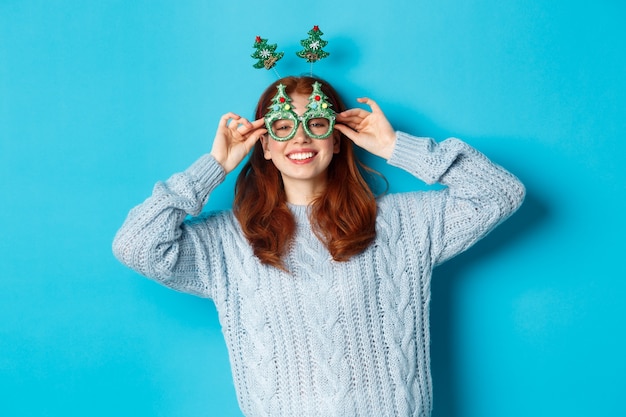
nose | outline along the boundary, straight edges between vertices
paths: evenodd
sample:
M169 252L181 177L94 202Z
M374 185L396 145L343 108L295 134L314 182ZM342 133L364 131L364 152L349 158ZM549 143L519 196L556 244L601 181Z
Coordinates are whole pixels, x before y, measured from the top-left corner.
M299 142L304 143L308 143L312 140L311 139L306 133L304 129L304 122L300 122L297 127L296 132L293 138L293 140Z

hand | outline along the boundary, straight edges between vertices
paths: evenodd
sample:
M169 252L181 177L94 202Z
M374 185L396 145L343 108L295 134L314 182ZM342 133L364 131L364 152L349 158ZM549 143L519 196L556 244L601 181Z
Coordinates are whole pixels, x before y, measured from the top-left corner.
M261 119L251 122L246 119L231 112L226 114L221 117L213 144L211 154L222 166L227 174L235 169L246 156L260 137L267 132L264 126L264 120Z
M339 124L335 125L335 128L352 140L357 145L371 153L386 159L390 158L395 145L396 137L395 131L375 101L368 98L357 98L358 102L367 104L372 110L371 112L358 108L347 110L337 115L336 119Z

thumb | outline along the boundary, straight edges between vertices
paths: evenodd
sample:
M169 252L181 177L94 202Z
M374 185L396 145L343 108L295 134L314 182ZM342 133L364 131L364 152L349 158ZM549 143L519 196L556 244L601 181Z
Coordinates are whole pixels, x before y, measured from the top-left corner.
M246 149L251 150L252 148L255 144L261 138L263 134L267 133L267 129L261 129L253 135L251 135L247 138L246 139L244 143L246 147Z
M337 124L336 123L335 128L336 129L343 134L353 141L356 141L358 138L358 132L355 131L349 127L345 125L341 124Z

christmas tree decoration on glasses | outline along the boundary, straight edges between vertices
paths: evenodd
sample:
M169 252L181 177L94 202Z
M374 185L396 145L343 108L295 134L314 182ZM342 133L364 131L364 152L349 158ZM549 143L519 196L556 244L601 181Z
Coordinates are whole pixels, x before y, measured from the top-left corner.
M328 97L322 92L320 82L313 83L313 91L309 98L306 111L301 117L294 111L291 103L292 101L286 93L284 84L277 85L277 92L273 99L268 112L264 118L266 127L270 136L277 141L287 141L293 138L296 134L301 122L305 133L309 137L315 139L326 139L332 134L335 122L335 111L331 108L332 104L328 101Z

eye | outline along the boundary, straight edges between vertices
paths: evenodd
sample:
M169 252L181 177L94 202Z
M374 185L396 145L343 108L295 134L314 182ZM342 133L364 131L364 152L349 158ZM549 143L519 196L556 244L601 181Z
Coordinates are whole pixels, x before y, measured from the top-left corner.
M272 135L279 138L288 138L293 133L295 125L294 121L286 119L280 119L273 122L271 128Z
M316 118L310 120L308 126L311 128L325 128L329 126L328 120L324 118Z
M293 129L293 123L292 123L288 121L279 120L273 124L273 129L277 131L280 130L289 130Z

